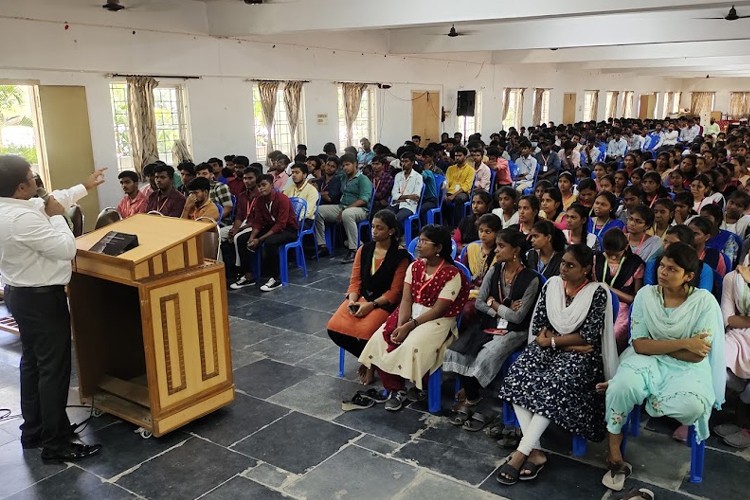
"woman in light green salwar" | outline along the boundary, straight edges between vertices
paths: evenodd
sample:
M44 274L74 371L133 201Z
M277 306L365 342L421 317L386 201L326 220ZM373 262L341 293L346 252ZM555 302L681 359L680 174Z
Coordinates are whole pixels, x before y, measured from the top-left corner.
M645 410L653 417L669 416L686 425L695 425L696 439L700 442L709 436L708 421L713 407L720 408L723 403L726 379L724 356L724 329L720 306L708 291L693 288L689 284L701 265L694 248L682 243L675 243L665 251L658 269L658 286L644 286L636 296L633 303L631 324L631 346L622 354L617 372L606 386L606 421L609 434L609 471L603 479L603 484L618 491L633 468L623 460L620 450L623 427L633 407L646 401Z

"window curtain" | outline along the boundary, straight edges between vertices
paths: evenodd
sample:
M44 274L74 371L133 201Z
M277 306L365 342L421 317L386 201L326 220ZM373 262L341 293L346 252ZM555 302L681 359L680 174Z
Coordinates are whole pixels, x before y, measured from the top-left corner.
M192 159L186 143L183 139L179 139L174 142L172 150L173 157L174 159L175 167L181 163L188 162L192 162Z
M599 90L592 91L591 108L591 120L597 121L598 117L598 108L599 94Z
M296 133L299 122L299 118L301 103L301 95L303 82L299 81L290 81L285 83L284 94L284 99L290 132L290 145L292 149L290 158L293 158L296 151L297 138Z
M158 81L151 77L141 76L126 77L127 87L127 102L129 118L129 128L131 148L131 154L134 167L138 173L142 172L143 167L159 159L157 145L156 120L155 122L153 89L158 86Z
M623 103L624 111L623 113L625 118L633 118L634 100L634 91L626 91L624 95L624 105Z
M665 97L664 113L665 117L669 116L672 112L672 110L674 106L674 101L675 93L673 92L666 92Z
M272 132L275 115L275 110L277 102L277 94L279 85L279 81L260 81L258 84L258 88L265 125L268 134L267 151L269 152L273 150L273 132Z
M533 121L534 126L541 124L542 116L542 104L544 93L546 89L542 88L535 88L534 95Z
M617 118L617 112L619 96L620 92L618 91L611 91L611 98L609 103L609 107L607 111L607 117Z
M505 88L503 92L503 106L501 119L501 123L505 121L508 117L509 109L511 88Z
M711 111L711 106L714 94L713 92L693 92L691 95L691 113L701 116L703 114Z
M750 111L750 92L732 92L730 96L730 103L729 114L732 119L737 119L746 118Z
M344 115L346 127L347 146L352 146L354 141L353 138L353 125L359 113L363 93L367 88L367 84L359 83L342 83L342 89L344 101Z
M524 103L525 87L517 89L518 94L515 116L515 123L516 129L520 130L522 124L523 116Z

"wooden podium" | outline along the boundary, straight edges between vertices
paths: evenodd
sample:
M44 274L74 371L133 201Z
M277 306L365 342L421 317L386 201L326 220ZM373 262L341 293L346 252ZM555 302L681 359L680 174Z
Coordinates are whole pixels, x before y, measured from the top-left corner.
M213 228L207 223L140 214L79 237L69 290L70 305L77 358L81 399L96 409L119 417L142 427L142 436L160 436L232 402L234 398L227 306L226 281L223 264L203 257L202 234ZM110 231L138 235L139 246L116 257L88 251Z

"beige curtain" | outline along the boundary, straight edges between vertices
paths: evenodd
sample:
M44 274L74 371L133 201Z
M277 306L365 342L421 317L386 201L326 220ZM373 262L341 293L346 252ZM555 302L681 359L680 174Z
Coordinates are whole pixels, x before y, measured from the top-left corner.
M517 106L515 114L515 123L516 129L520 130L520 126L521 128L523 122L524 98L526 88L517 88L518 94Z
M633 118L634 100L634 91L626 91L624 95L623 106L624 108L623 113L625 118Z
M293 158L296 151L297 138L296 133L299 122L299 118L301 102L301 97L303 82L299 81L290 81L285 83L284 95L284 99L290 132L290 146L292 150L290 158Z
M669 116L672 112L672 111L674 104L674 96L675 98L674 92L666 92L665 94L665 98L664 113L665 117Z
M693 92L691 95L691 113L701 116L703 114L711 111L711 107L714 94L714 92Z
M342 83L342 88L344 100L344 115L346 127L347 142L347 146L352 146L354 141L353 136L353 124L357 117L359 112L363 93L367 88L367 84L361 83Z
M730 95L730 103L729 114L732 119L737 119L746 118L750 111L750 92L732 92Z
M537 126L541 124L542 116L542 102L544 93L546 89L542 88L535 88L534 95L533 121L534 126Z
M597 121L598 117L598 106L599 94L599 90L594 90L593 92L592 90L591 111L591 120Z
M141 172L144 166L159 159L157 145L156 120L155 122L153 89L159 85L153 77L139 76L126 77L127 87L127 99L129 119L129 128L133 165L137 172Z
M607 112L607 118L617 118L617 113L619 96L620 92L618 91L612 91L608 109Z
M273 132L272 132L275 115L275 110L277 102L277 94L279 85L279 81L260 81L258 84L258 88L265 125L268 134L267 151L273 151Z
M186 162L192 162L192 159L186 143L184 140L180 139L174 142L172 150L173 160L175 167L181 163Z
M509 111L510 98L511 88L505 88L503 92L503 106L501 119L501 123L504 122L507 118Z

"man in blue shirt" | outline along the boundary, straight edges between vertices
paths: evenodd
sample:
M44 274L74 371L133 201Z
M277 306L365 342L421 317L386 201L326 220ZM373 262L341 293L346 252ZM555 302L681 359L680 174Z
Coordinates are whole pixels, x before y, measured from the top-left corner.
M371 150L371 145L370 141L366 138L362 138L360 141L361 148L357 154L358 167L361 172L362 168L370 164L375 156L375 152Z

